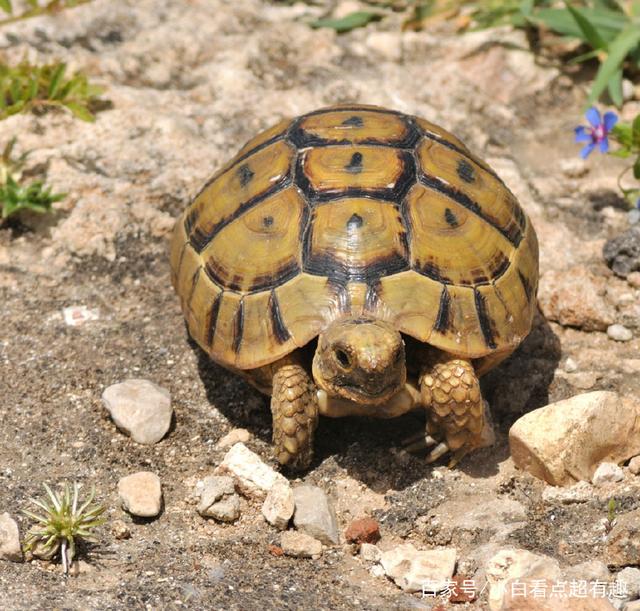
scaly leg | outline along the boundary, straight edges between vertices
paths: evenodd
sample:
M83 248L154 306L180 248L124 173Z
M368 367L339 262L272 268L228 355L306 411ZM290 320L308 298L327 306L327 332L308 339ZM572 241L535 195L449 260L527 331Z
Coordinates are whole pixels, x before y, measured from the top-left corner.
M279 368L273 376L273 385L271 403L271 407L273 422L273 439L275 455L280 464L285 465L293 469L303 469L309 466L313 456L313 437L318 421L318 408L315 385L306 370L298 364L286 364Z
M453 359L436 363L432 367L424 369L420 379L420 387L423 404L428 408L427 438L431 441L444 438L431 451L427 457L427 462L433 462L448 452L453 453L448 466L453 466L466 454L479 445L484 424L484 407L479 382L472 365L469 361L461 359Z

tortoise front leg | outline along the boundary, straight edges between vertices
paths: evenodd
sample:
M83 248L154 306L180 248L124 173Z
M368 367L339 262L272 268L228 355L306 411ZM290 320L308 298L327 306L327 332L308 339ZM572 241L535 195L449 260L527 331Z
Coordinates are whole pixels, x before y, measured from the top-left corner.
M425 440L433 442L437 439L443 439L431 451L427 457L427 462L433 462L448 452L453 452L448 466L453 467L465 455L480 444L484 423L484 407L479 382L472 364L466 360L454 358L423 369L420 379L420 387L422 402L428 410L427 433Z
M313 457L313 437L318 421L318 408L315 384L305 369L299 364L286 364L277 369L273 377L271 407L273 422L273 434L274 452L279 463L296 470L308 467Z

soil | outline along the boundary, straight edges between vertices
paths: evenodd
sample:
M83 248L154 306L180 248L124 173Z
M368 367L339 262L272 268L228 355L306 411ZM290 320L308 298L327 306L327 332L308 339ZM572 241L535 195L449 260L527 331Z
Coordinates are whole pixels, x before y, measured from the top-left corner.
M338 38L308 29L298 18L305 6L189 2L158 2L125 3L111 14L108 2L94 2L54 18L41 18L6 30L3 47L8 58L32 51L47 57L64 55L108 83L112 109L102 111L95 126L79 125L64 114L18 117L4 122L0 142L14 133L48 165L47 179L71 194L52 217L7 223L0 231L0 510L13 514L24 536L29 522L18 513L46 482L78 481L95 488L111 522L119 518L129 524L131 539L117 540L107 524L99 529L99 543L81 547L79 557L88 563L77 576L64 578L59 564L35 560L25 563L0 562L0 606L4 609L425 609L448 603L401 591L391 580L373 575L350 544L327 549L319 560L305 560L272 555L269 547L279 536L261 517L260 504L244 499L241 519L231 526L206 520L197 515L192 495L196 480L211 473L226 452L215 443L234 427L245 427L253 434L248 446L272 466L268 399L212 363L187 337L180 308L169 281L168 230L161 222L177 214L213 170L259 128L275 122L282 112L351 99L394 106L394 86L402 109L432 107L440 118L448 115L443 91L427 102L402 75L421 59L371 58L352 52L376 32L402 33L386 21ZM597 495L589 502L557 507L542 503L543 483L516 469L509 457L507 434L515 419L530 410L588 390L608 389L630 397L640 393L640 377L624 370L623 361L637 358L640 342L614 343L604 334L563 327L538 315L534 329L511 359L485 377L482 390L493 410L497 436L496 446L477 451L451 472L399 451L402 439L424 426L424 416L414 413L390 422L361 419L322 420L318 429L315 462L299 479L321 486L334 501L342 530L356 517L373 514L381 524L382 547L409 540L419 547L453 545L458 549L459 571L471 576L490 552L508 544L553 556L565 566L603 557L602 519L607 517L608 499ZM523 73L506 100L479 85L495 103L472 109L465 90L451 84L452 121L485 157L516 160L521 182L531 195L523 203L540 224L542 268L578 262L606 278L617 291L632 291L622 280L613 278L598 253L603 241L626 228L626 216L615 193L616 160L598 158L580 187L559 170L560 161L576 157L570 130L583 114L584 86L558 71L545 84L533 87L531 74ZM176 417L169 434L155 446L140 446L115 428L100 400L104 387L131 377L147 378L170 390ZM486 525L452 532L443 525L420 528L429 512L445 501L480 495L520 502L527 518L501 541ZM162 481L165 508L156 520L131 519L120 507L115 486L121 476L140 470L154 471ZM211 146L211 156L176 143L180 129L170 125L164 158L148 144L161 114L199 119L197 134L183 137ZM240 85L229 85L223 72L200 69L226 61L232 73L237 46L223 47L232 36L239 46L244 37L260 49L238 74L250 89L257 80L268 94L247 94ZM438 44L466 46L466 38L436 31L404 39L439 56ZM61 310L76 304L99 310L99 319L76 327L66 326ZM629 481L615 493L620 512L640 507L639 484ZM205 78L213 87L236 88L223 107L216 92L204 95L198 85ZM308 59L289 35L279 39L288 28L318 47ZM378 63L384 64L385 91L367 91L364 84L374 82ZM580 381L561 369L568 356L580 363ZM480 63L494 51L491 45L471 58ZM137 142L130 131L139 119L143 133ZM101 238L90 246L77 241L93 233ZM455 607L486 607L486 593L476 602ZM159 41L171 31L165 57ZM494 114L506 107L510 114L501 122ZM149 167L131 165L149 154ZM154 182L166 161L165 182ZM137 197L150 213L136 211ZM77 221L84 205L86 226ZM533 65L536 76L550 69ZM349 75L358 84L349 92ZM164 64L166 80L156 75ZM282 98L285 110L272 103ZM176 40L185 41L179 54Z

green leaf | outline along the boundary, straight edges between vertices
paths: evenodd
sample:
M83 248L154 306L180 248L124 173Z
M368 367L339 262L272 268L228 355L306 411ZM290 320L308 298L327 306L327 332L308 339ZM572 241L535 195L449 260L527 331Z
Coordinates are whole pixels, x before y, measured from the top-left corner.
M599 33L602 38L608 42L614 39L628 24L628 18L623 14L611 11L587 9L583 8L580 12ZM535 21L543 23L555 32L583 40L583 33L571 13L564 9L540 9L531 18Z
M522 0L520 4L520 11L523 16L528 17L532 14L535 4L535 0Z
M87 107L79 103L75 102L64 102L64 106L70 110L75 117L88 122L95 122L95 117Z
M638 157L637 157L633 167L633 174L635 179L640 180L640 156Z
M608 86L611 80L616 78L616 74L620 69L628 52L636 46L640 41L640 28L629 26L619 34L619 35L609 46L609 52L607 58L601 65L598 71L586 104L587 107L594 103L600 96Z
M337 19L329 18L320 19L315 21L309 25L313 28L329 28L334 30L339 33L344 33L360 27L364 27L371 22L378 21L383 18L380 13L368 11L357 11L349 14L342 18Z
M50 99L56 99L57 94L63 77L66 69L66 63L60 63L53 71L49 85L47 97Z
M635 118L632 124L631 129L631 145L639 149L640 149L640 113Z
M614 104L618 107L622 106L623 100L622 83L623 73L622 68L619 68L614 74L609 81L607 87L608 92L610 97Z
M0 9L9 14L13 13L12 12L12 8L11 1L9 0L0 0Z
M573 7L565 0L566 9L571 13L582 33L585 40L595 49L607 49L607 44L595 27L592 24L579 10Z

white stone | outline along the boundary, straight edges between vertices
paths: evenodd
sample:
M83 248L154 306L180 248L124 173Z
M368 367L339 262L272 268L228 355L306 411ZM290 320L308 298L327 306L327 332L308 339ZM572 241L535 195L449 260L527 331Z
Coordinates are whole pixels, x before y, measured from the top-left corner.
M335 512L327 496L322 489L315 486L303 485L293 489L295 508L293 518L294 526L298 530L316 538L327 545L337 544L339 540L339 532Z
M276 482L268 493L266 498L262 506L262 513L267 522L279 530L285 530L287 527L293 515L295 507L293 491L288 483Z
M385 571L383 567L379 564L375 564L369 568L369 572L372 576L377 578L386 576L385 575Z
M608 337L616 341L623 342L629 341L633 338L633 334L631 330L624 326L620 324L612 324L607 329L607 333Z
M117 426L131 436L134 441L144 444L154 444L161 440L170 428L173 411L169 391L147 380L141 379L130 379L106 388L102 395L102 399L113 420Z
M558 562L552 558L546 556L538 555L523 549L511 548L505 548L496 553L493 557L489 559L484 568L489 587L489 606L492 611L497 611L503 608L503 603L506 592L506 583L513 579L525 580L530 578L537 579L557 579L561 576Z
M280 536L280 545L286 555L294 557L303 557L307 558L320 556L322 552L322 544L318 540L311 536L304 533L292 531L285 531Z
M570 178L579 178L586 175L589 171L589 165L582 159L577 157L575 158L562 159L560 162L560 169L564 175Z
M71 306L63 309L63 315L66 326L81 326L87 322L99 320L100 317L98 309L90 309L85 306Z
M640 597L640 569L633 567L626 567L617 574L616 578L616 582L618 585L618 591L625 594L630 599L636 599Z
M575 360L570 357L568 357L565 362L563 367L565 372L570 373L577 371L578 367L578 366Z
M393 579L396 584L405 591L412 592L424 591L437 592L444 590L453 575L455 568L457 553L455 549L443 547L427 550L418 550L412 544L406 543L387 551L382 552L380 562L387 576Z
M567 485L579 480L590 481L598 464L603 461L618 463L640 453L640 403L635 399L621 399L615 392L598 391L579 395L529 412L516 421L508 434L512 458L517 466L554 485Z
M381 551L376 545L368 543L361 543L359 553L362 559L368 562L379 562L381 558Z
M21 562L23 557L20 543L18 526L15 520L11 517L8 512L0 514L0 559L16 562Z
M239 442L246 443L251 439L251 433L246 429L240 428L233 429L219 440L216 445L216 447L221 448L231 447L232 446Z
M123 508L132 515L140 517L154 517L159 514L162 506L162 498L161 483L159 478L155 473L142 471L126 476L120 479L118 483L118 493L122 502Z
M208 476L196 484L195 496L200 499L197 509L198 513L204 517L212 517L217 520L228 522L236 520L240 515L240 501L238 497L235 493L234 481L232 477L226 476Z
M232 446L225 456L218 469L222 473L227 473L233 477L240 492L245 495L264 499L266 495L277 481L288 485L288 481L283 475L278 473L262 461L260 457L246 447L243 443L239 442Z
M593 475L592 480L593 486L600 487L608 483L618 482L624 480L624 472L617 464L608 462L602 462L597 468Z
M634 456L630 461L628 467L629 467L629 471L635 475L638 475L640 472L640 456Z

